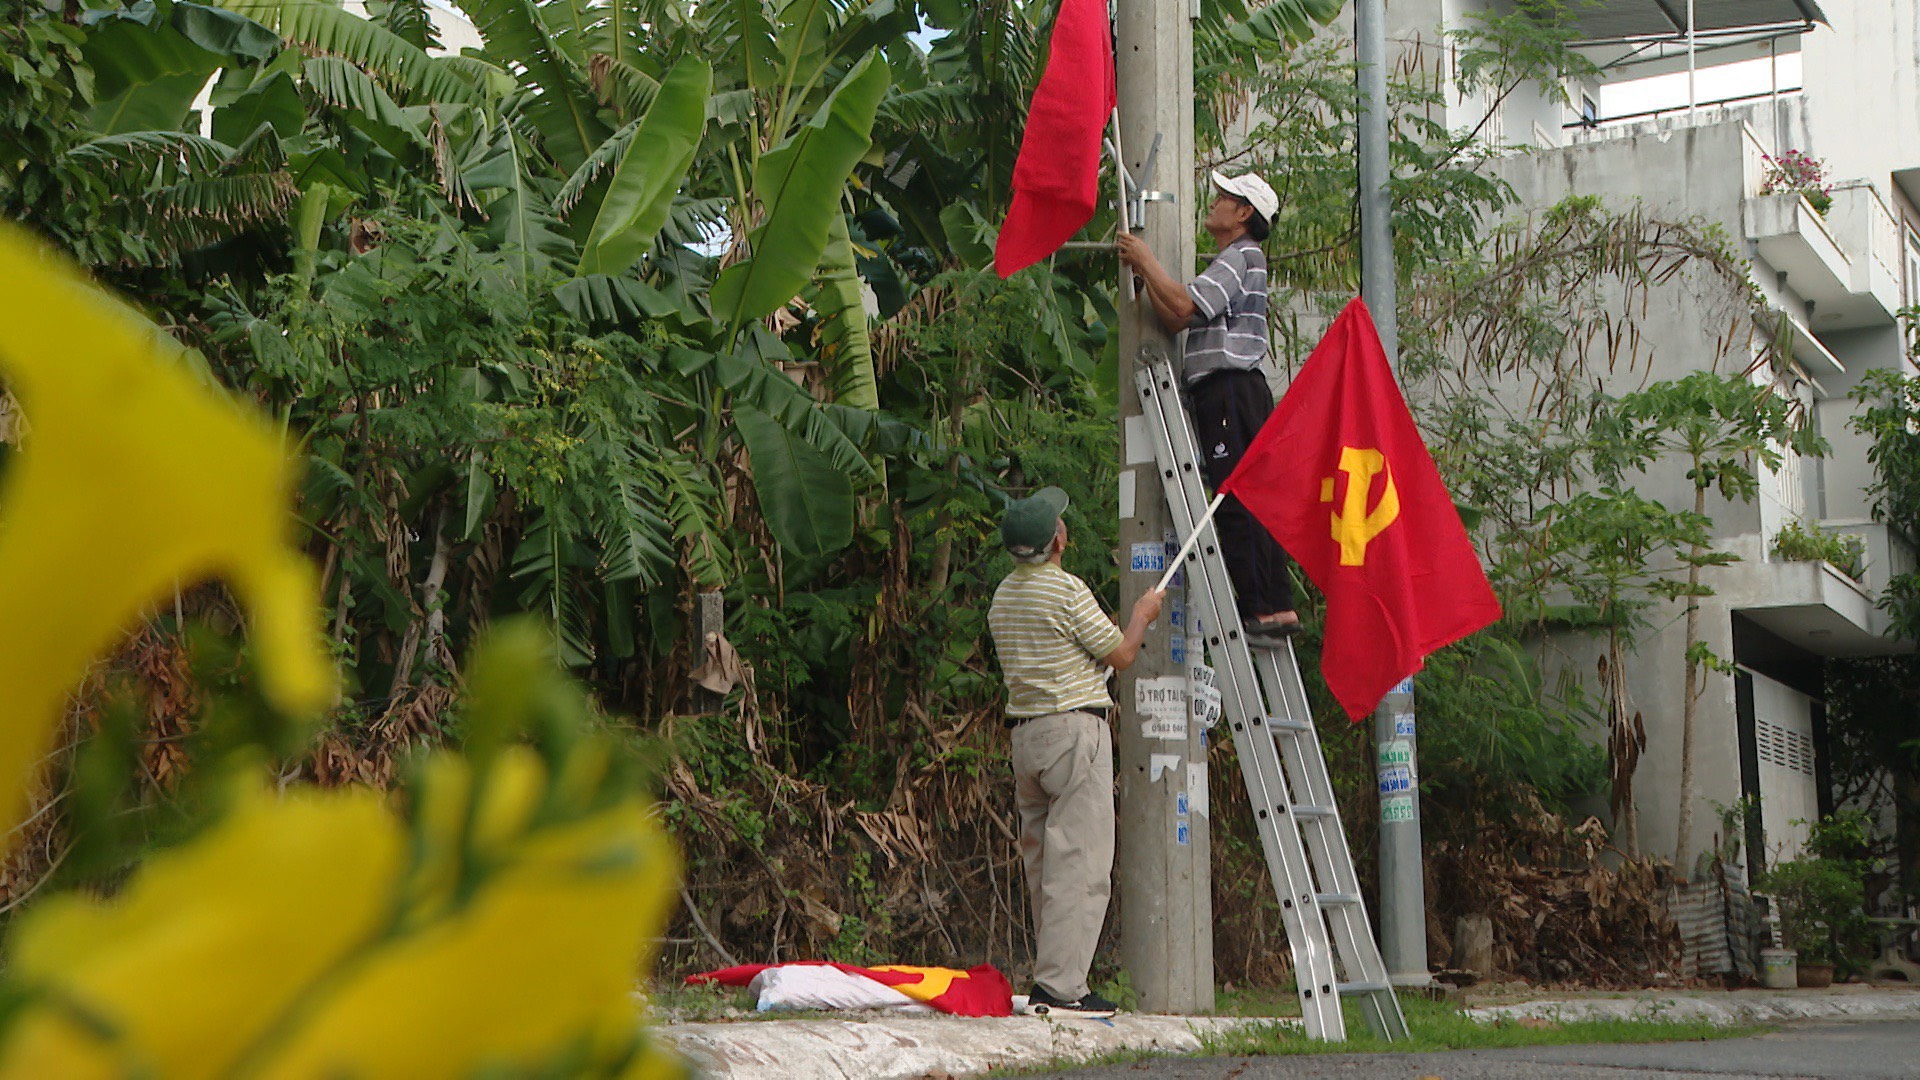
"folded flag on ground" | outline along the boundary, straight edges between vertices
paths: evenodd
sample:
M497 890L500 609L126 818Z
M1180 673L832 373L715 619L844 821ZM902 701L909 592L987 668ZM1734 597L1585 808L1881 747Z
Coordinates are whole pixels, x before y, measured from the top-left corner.
M894 965L867 967L820 961L802 961L775 965L749 964L687 976L688 985L710 983L751 989L758 997L759 1011L806 1009L928 1008L960 1016L1008 1016L1012 1014L1012 989L1005 976L989 964L963 971L949 968Z

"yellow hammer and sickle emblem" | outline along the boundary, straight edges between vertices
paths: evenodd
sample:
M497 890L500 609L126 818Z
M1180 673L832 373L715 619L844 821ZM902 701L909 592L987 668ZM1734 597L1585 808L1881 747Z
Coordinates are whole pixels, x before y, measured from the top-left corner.
M1399 497L1384 456L1379 450L1343 447L1337 468L1349 477L1341 510L1331 515L1331 536L1341 546L1340 566L1363 566L1368 544L1396 520L1400 510ZM1385 473L1384 489L1376 506L1370 513L1366 506L1374 475ZM1322 480L1321 501L1331 503L1334 497L1335 478L1327 477Z

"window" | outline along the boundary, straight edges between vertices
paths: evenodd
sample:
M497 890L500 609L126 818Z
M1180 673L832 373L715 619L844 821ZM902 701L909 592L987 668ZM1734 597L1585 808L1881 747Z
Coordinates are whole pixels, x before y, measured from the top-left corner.
M1592 96L1582 93L1580 100L1580 114L1583 125L1589 127L1597 126L1599 119L1599 107Z

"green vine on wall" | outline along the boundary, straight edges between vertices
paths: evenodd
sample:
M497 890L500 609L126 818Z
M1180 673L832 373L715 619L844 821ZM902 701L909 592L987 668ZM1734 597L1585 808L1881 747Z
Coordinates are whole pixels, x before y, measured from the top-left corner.
M1865 407L1849 421L1854 430L1873 439L1867 456L1875 471L1875 479L1868 489L1873 516L1912 545L1920 534L1920 378L1893 370L1869 371L1849 397ZM1904 639L1920 638L1920 570L1893 575L1879 603L1891 615L1895 632ZM1920 312L1910 308L1902 314L1911 322Z

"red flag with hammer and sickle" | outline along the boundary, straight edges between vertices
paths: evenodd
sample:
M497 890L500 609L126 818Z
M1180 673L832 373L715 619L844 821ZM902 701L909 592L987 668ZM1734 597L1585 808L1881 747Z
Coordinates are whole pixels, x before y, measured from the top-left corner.
M1460 517L1410 415L1365 303L1355 298L1332 325L1221 490L1235 495L1262 522L1327 597L1322 672L1335 697L1355 721L1367 716L1396 683L1420 669L1425 656L1497 620L1502 613Z

